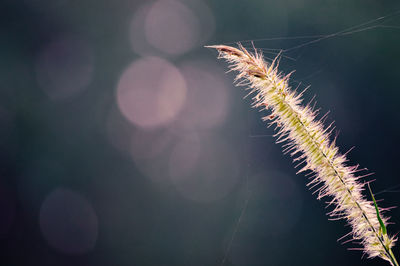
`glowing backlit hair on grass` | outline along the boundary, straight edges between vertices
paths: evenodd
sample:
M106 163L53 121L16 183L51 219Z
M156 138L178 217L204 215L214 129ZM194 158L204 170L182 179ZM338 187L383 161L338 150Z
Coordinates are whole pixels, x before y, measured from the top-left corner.
M332 220L345 219L352 226L351 239L359 242L362 246L361 250L370 257L380 257L388 261L393 265L399 266L391 249L394 245L396 238L387 234L386 227L388 219L379 214L385 209L378 208L373 197L373 201L369 201L362 194L366 184L359 179L363 177L354 174L359 171L358 166L347 166L346 154L340 154L335 144L335 140L331 141L330 136L333 130L333 126L324 127L322 120L316 120L317 112L310 105L302 106L302 94L290 89L289 82L290 74L284 75L278 71L279 54L271 63L265 62L261 53L256 50L254 54L249 53L244 47L239 44L239 49L229 46L223 45L207 46L216 49L219 53L219 58L225 59L230 65L230 69L238 73L235 80L238 85L248 86L254 96L253 107L269 110L271 114L263 118L269 120L271 125L275 125L277 133L273 136L277 137L277 143L283 143L284 151L295 157L296 167L303 165L299 172L309 171L313 172L312 180L308 185L312 188L317 187L318 199L327 196L331 197L329 204L333 206L333 210L329 214Z

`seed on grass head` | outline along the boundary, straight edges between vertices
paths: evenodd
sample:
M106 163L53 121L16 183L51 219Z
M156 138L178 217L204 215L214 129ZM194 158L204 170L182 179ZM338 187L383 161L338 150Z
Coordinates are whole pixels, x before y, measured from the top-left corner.
M253 76L257 78L265 78L265 74L259 71L255 70L248 70L247 73L248 75Z
M243 53L239 50L233 47L231 47L223 45L215 45L213 46L205 46L208 48L213 48L221 52L228 53L226 54L234 55L239 57L243 55Z

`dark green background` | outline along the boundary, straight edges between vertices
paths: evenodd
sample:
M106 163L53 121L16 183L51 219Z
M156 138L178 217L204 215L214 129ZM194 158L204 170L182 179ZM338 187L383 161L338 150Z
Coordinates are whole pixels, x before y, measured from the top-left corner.
M307 179L302 175L296 175L290 158L283 155L271 136L273 130L260 121L262 114L249 108L250 100L241 100L246 93L230 84L234 74L224 74L226 63L220 62L220 75L229 81L229 113L224 123L205 132L206 139L222 138L236 155L240 174L229 193L215 200L197 201L186 198L170 183L157 184L143 174L128 154L114 148L107 137L106 127L109 110L115 106L115 91L120 75L131 62L141 57L130 48L129 25L136 10L147 1L125 0L63 0L21 1L2 0L0 4L0 105L2 112L0 119L0 181L2 193L0 205L0 224L9 226L0 236L0 265L221 265L234 232L233 240L224 265L389 265L379 260L361 259L362 252L345 250L358 245L352 244L341 245L336 240L350 230L341 222L329 222L326 216L325 201L317 201L306 187ZM400 29L377 28L359 33L332 38L291 51L288 55L298 60L282 59L281 69L286 72L296 69L293 79L311 87L306 95L307 100L315 94L323 113L330 110L330 121L335 120L340 134L337 142L343 153L355 145L348 158L375 173L373 189L378 192L399 184L400 116L399 107ZM209 38L186 53L166 59L178 66L186 60L199 59L215 62L216 52L203 48L204 44L228 43L242 40L277 37L329 34L400 10L399 1L320 1L206 0L215 20L215 30ZM92 45L94 70L91 82L83 92L66 100L52 101L38 86L35 70L35 61L42 47L61 34L77 35ZM52 191L60 186L81 194L90 203L97 216L98 230L96 246L83 254L68 255L49 244L43 236L39 224L39 213L43 202ZM280 39L276 41L255 41L256 47L285 49L300 44L305 40ZM385 207L400 205L400 193L381 193L377 197ZM390 214L394 223L387 229L393 234L399 232L400 210L394 209ZM294 196L284 197L287 179L296 188ZM400 13L383 24L400 26ZM287 230L280 225L295 216L295 222ZM395 254L400 254L400 248L394 247ZM221 180L228 178L221 171ZM161 177L168 181L168 173Z

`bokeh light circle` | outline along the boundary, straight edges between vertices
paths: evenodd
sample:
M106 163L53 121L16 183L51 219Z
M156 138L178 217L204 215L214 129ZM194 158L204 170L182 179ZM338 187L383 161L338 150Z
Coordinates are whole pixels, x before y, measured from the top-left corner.
M152 128L164 125L172 121L180 111L185 101L187 88L183 77L179 70L166 60L156 57L147 57L138 60L129 66L121 76L117 89L117 101L119 109L126 118L134 124L140 127L147 128Z
M69 98L78 94L88 86L91 80L94 66L93 53L91 47L85 41L69 36L63 36L47 44L38 55L36 63L36 73L38 84L51 99L56 100Z
M143 55L153 55L160 54L170 56L176 56L189 51L207 41L213 33L215 29L215 19L210 8L202 1L195 0L191 1L163 0L147 2L136 10L130 26L130 38L133 50L137 53Z
M137 130L132 133L131 140L131 154L134 160L138 160L143 159L143 160L156 158L162 154L167 148L172 140L172 136L164 131L156 130Z
M198 162L201 150L201 145L200 141L198 137L194 135L195 136L188 136L179 140L172 149L171 154L169 160L169 174L173 179L186 178L194 173L196 166Z
M220 75L215 74L222 71L212 62L197 60L199 61L191 61L183 63L180 68L187 83L188 90L187 95L187 99L182 111L178 116L172 128L177 133L181 133L185 134L189 131L195 131L214 128L222 125L228 115L230 98L230 92L226 80Z
M174 141L174 137L167 129L159 129L155 130L137 130L131 134L130 151L131 157L139 171L152 180L154 184L161 186L168 185L170 182L168 176L168 156L170 152L170 147Z
M223 139L216 137L212 138L203 138L198 141L194 140L184 140L176 145L170 156L169 167L169 171L170 177L177 190L185 197L192 200L200 202L209 202L221 199L229 193L237 182L240 175L241 167L235 154Z
M180 2L173 0L159 0L154 3L147 14L145 21L145 35L148 42L153 46L159 50L171 54L180 54L189 50L197 43L200 30L199 22L192 11Z
M91 204L83 197L79 194L68 189L58 188L48 195L41 206L39 218L40 226L42 233L48 244L62 253L71 254L83 254L93 249L96 243L98 232L98 222L96 214Z

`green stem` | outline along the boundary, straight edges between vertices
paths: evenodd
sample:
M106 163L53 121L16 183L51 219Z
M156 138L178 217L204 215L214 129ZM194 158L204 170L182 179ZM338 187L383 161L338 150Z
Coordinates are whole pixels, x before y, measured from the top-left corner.
M399 264L396 259L394 254L391 248L389 248L389 250L391 262L393 265L394 266L399 266Z

